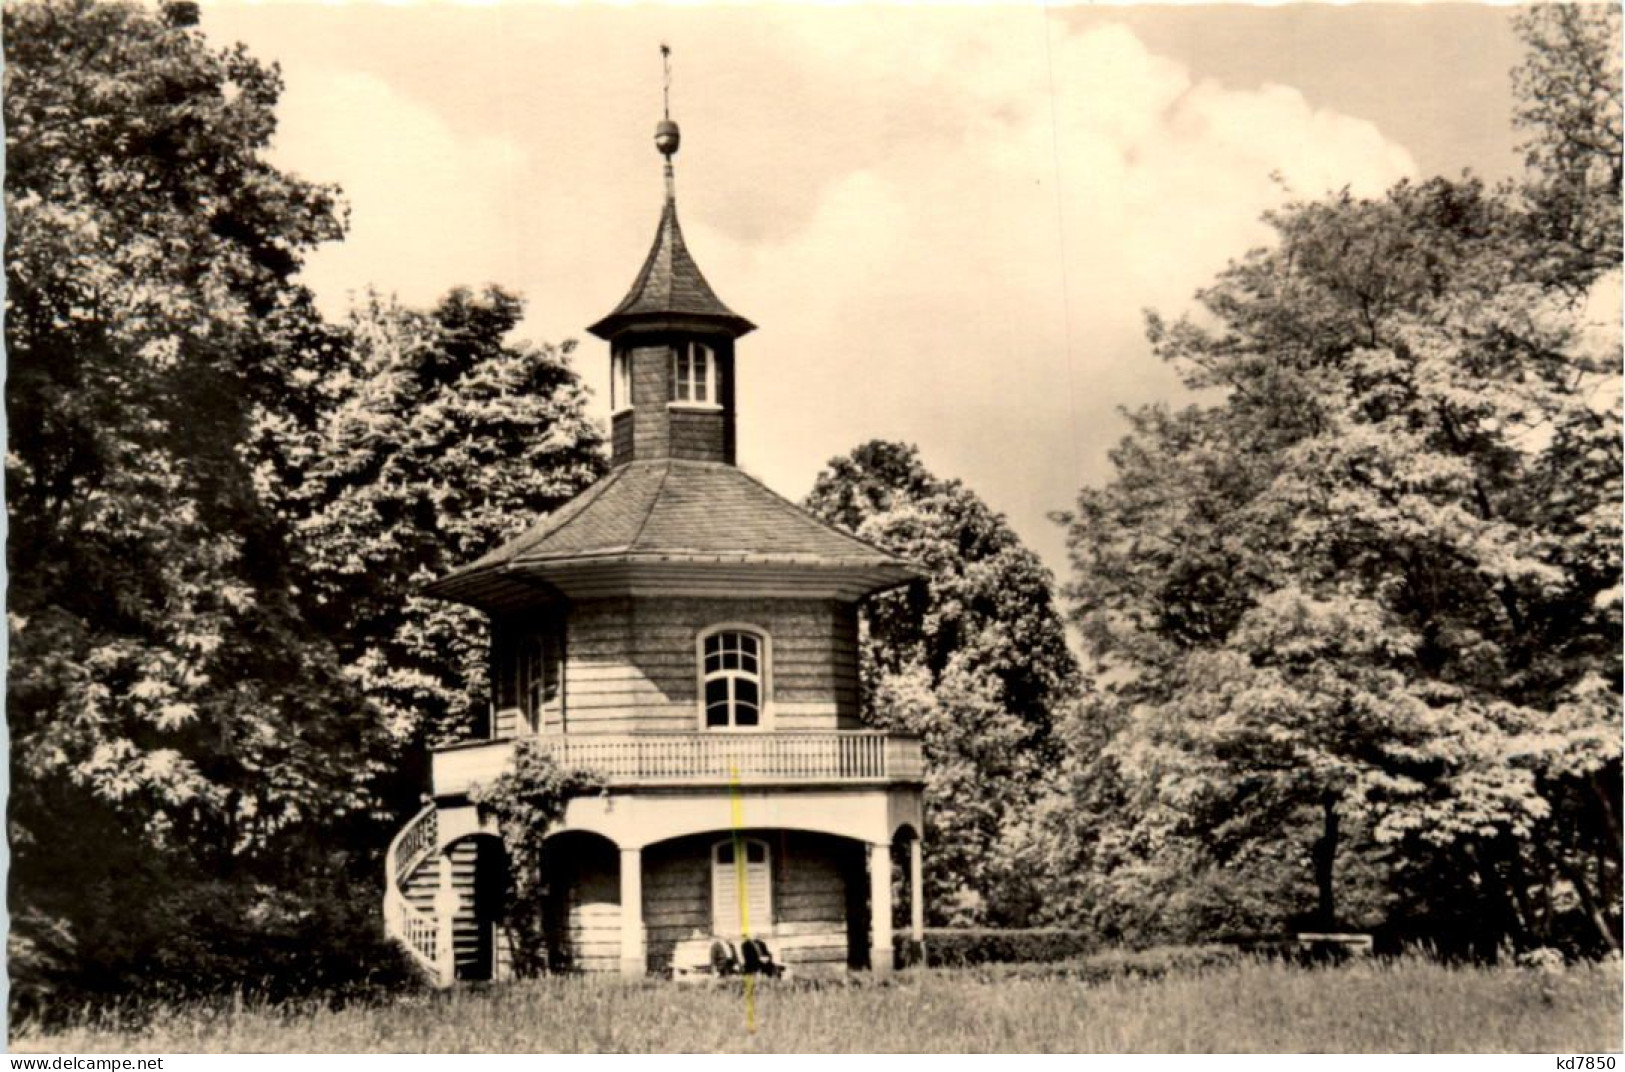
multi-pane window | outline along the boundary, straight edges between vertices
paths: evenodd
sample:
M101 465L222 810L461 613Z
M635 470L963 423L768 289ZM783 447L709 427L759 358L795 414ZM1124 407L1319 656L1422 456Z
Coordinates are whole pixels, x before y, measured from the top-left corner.
M503 621L497 625L494 638L494 691L495 723L492 728L493 736L500 738L542 731L559 716L564 634L557 621L519 619Z
M763 664L762 641L756 634L744 631L728 630L713 633L705 637L702 650L702 663L705 724L707 728L749 728L761 726Z
M612 359L611 403L613 413L632 408L632 401L630 371L631 358L629 353L623 350L614 352Z
M719 402L717 390L717 359L711 348L699 343L690 342L679 346L674 352L671 397L674 402L714 405Z
M546 708L558 697L558 654L555 631L543 629L522 636L519 653L519 686L521 707L530 730L534 732L541 728Z

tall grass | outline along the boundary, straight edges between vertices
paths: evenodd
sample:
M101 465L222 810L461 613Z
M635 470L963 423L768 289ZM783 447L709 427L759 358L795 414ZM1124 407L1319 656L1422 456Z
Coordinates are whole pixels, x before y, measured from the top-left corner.
M90 1021L50 1035L25 1026L11 1039L13 1050L64 1052L564 1052L859 1051L964 1052L1007 1051L1170 1052L1596 1052L1621 1048L1621 979L1618 964L1583 966L1545 973L1524 969L1452 968L1413 959L1315 970L1251 960L1215 968L1182 971L1159 978L1119 977L1092 983L1073 978L933 969L904 972L888 981L761 985L755 990L755 1031L748 1030L745 996L739 987L685 988L666 983L571 977L417 996L339 1010L305 1006L164 1009L140 1030Z

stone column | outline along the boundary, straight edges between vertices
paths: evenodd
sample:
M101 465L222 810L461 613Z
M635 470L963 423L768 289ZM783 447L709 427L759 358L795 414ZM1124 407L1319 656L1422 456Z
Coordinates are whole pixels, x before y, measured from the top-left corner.
M870 970L875 975L888 975L893 967L892 929L891 867L890 844L871 844L868 850L868 862L870 889L871 928Z
M924 924L923 880L923 848L922 839L917 835L910 840L910 924L912 941L923 944Z
M646 973L647 965L641 874L641 850L637 848L622 848L620 852L620 887L621 909L620 940L620 968L622 976L641 977Z
M453 862L450 851L441 853L438 862L438 883L433 905L436 926L434 958L439 975L438 982L440 986L450 986L455 980L455 957L454 938L455 918L462 904L462 898L455 888Z

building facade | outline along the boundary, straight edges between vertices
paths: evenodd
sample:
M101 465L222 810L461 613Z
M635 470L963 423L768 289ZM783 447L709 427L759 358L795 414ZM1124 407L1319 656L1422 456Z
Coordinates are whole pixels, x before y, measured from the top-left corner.
M736 467L737 343L754 325L722 304L698 270L678 225L672 163L680 135L666 119L655 136L664 160L665 200L653 246L625 299L588 330L609 344L613 467L601 481L515 539L430 585L429 594L475 607L489 615L493 709L486 735L433 753L431 803L393 840L386 867L385 925L440 982L505 977L512 961L500 920L505 858L494 828L470 801L471 790L508 770L517 740L531 738L568 766L592 770L605 782L601 793L572 799L549 844L551 903L547 927L560 960L584 971L662 972L680 940L697 937L762 937L779 960L801 973L891 969L894 913L921 939L922 754L918 739L864 728L859 718L858 606L866 596L917 577L914 567L805 513Z

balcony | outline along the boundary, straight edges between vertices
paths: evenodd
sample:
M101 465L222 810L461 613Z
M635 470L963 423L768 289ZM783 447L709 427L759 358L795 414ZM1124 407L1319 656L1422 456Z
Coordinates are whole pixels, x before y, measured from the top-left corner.
M793 785L874 785L923 782L924 762L920 740L913 737L876 731L724 733L684 732L619 735L582 734L531 738L545 746L562 766L594 771L610 786L690 787ZM514 739L457 745L435 751L432 758L433 789L437 798L464 794L474 786L494 780L509 768Z

